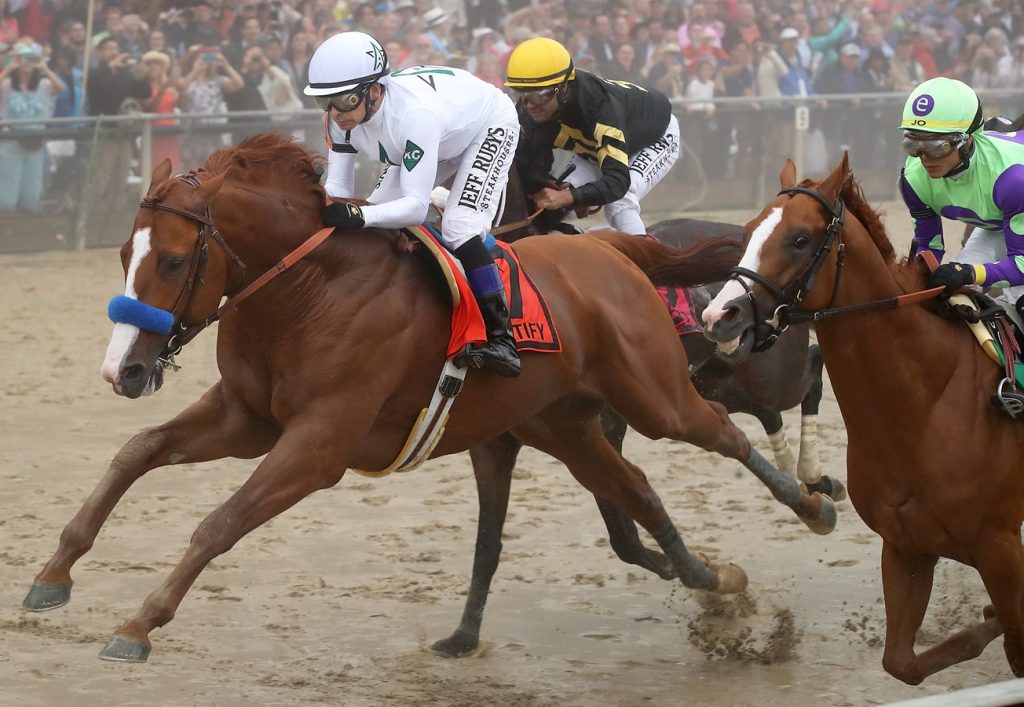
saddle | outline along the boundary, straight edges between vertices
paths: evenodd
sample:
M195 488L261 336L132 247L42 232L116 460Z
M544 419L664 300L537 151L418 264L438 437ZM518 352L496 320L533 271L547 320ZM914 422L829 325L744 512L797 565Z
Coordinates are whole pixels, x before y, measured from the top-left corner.
M1004 376L999 383L996 391L990 398L991 405L1014 419L1024 419L1024 359L1022 355L1022 344L1024 333L1018 330L1000 304L984 294L972 292L968 294L957 294L950 297L948 304L953 316L966 322L987 356L1003 369Z

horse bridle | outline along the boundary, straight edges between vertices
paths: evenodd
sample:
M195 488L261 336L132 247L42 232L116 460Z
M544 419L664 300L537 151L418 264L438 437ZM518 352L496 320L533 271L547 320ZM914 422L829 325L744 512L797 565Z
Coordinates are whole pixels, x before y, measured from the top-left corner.
M825 210L830 219L823 240L811 258L789 283L781 287L759 273L741 266L733 267L730 272L745 290L753 311L755 323L755 343L752 350L759 352L769 349L782 333L792 324L819 320L838 312L832 305L836 297L845 256L845 246L842 241L841 234L845 218L845 204L839 197L831 204L817 191L801 187L791 187L780 190L777 195L790 194L804 194L816 200ZM812 288L817 275L836 244L837 256L836 273L828 308L813 312L803 312L794 310ZM760 285L775 299L777 304L771 316L760 317L758 305L751 287L744 279L744 277Z
M201 331L214 322L216 318L212 316L195 325L188 325L187 322L199 283L206 283L203 279L208 261L208 240L212 237L237 266L244 272L247 267L228 245L213 222L208 204L202 214L180 207L153 200L147 197L140 202L140 207L173 213L199 223L200 225L186 281L174 305L169 311L174 317L175 324L171 334L163 350L157 359L162 366L176 368L173 357ZM193 171L177 178L196 189L202 184Z

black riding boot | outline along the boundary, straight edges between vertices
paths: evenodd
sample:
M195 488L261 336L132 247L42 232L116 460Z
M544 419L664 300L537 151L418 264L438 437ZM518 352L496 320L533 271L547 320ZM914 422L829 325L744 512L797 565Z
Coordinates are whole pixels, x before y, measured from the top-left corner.
M521 364L509 322L509 313L504 292L500 291L477 299L484 319L488 340L485 346L471 350L468 354L470 365L479 368L486 368L503 377L511 378L519 376L521 371ZM479 364L475 360L478 356L483 360Z
M487 344L481 347L468 349L457 355L454 360L455 365L462 367L486 368L503 377L513 378L520 374L521 367L520 360L510 326L507 302L498 270L493 258L484 245L482 238L474 238L453 251L465 268L468 281L482 312L488 339Z

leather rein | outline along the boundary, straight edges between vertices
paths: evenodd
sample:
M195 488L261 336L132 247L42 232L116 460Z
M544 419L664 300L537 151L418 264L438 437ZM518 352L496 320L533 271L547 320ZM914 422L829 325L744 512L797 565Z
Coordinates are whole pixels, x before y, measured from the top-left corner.
M172 213L200 223L199 229L186 282L170 313L174 315L176 324L162 352L158 357L158 363L165 367L179 368L174 362L174 358L186 344L257 290L299 261L326 239L334 231L333 227L321 229L258 278L233 295L207 318L191 326L187 322L199 283L205 283L203 278L208 260L208 242L211 236L244 274L247 266L228 245L214 223L208 205L202 214L184 208L150 200L144 198L139 207ZM197 190L201 183L194 171L177 177Z
M830 220L823 239L817 250L803 268L782 288L759 273L741 266L731 268L732 277L744 288L753 310L756 330L766 333L755 340L753 351L763 351L770 347L791 324L814 322L850 314L892 309L918 303L937 296L945 290L942 286L885 299L849 305L833 306L837 294L845 260L845 245L842 240L842 229L845 222L846 207L840 196L831 204L819 192L803 187L791 187L780 190L777 195L790 194L804 194L816 200L824 209ZM808 312L795 310L813 287L816 277L834 248L836 252L836 271L829 303L826 308ZM744 278L761 285L775 300L778 305L770 317L760 317L759 310L752 288Z

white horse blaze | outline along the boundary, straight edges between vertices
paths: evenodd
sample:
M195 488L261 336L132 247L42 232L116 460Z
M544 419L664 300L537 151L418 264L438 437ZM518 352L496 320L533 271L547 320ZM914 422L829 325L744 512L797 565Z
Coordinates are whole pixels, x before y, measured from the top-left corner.
M114 383L120 370L121 363L126 354L137 339L140 331L136 326L116 322L100 371L102 378L110 383ZM125 281L125 296L130 298L137 299L134 283L136 272L141 262L151 250L151 245L150 241L151 229L147 227L134 232L132 239L132 255Z
M782 220L782 207L774 207L755 229L739 264L743 268L755 272L759 272L761 253L764 244ZM729 279L718 294L706 308L702 315L705 325L712 325L719 321L725 314L724 305L733 300L746 294L746 289L735 279ZM727 342L735 345L727 348L734 348L738 343L738 339L733 342ZM748 277L743 279L748 285L752 284Z

